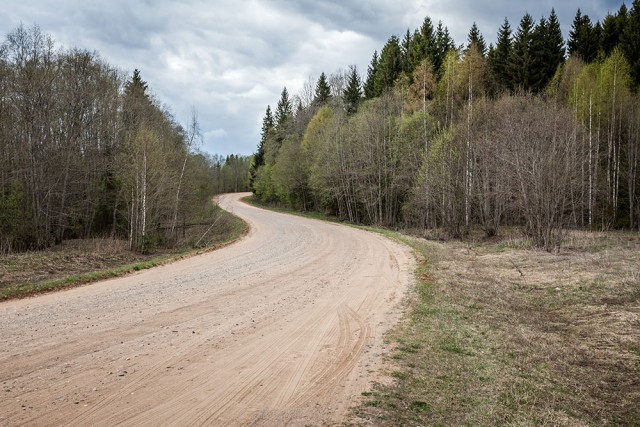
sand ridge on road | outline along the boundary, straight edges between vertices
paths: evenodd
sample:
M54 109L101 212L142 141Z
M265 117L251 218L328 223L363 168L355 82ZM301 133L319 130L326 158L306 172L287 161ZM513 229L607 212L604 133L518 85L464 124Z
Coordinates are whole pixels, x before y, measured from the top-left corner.
M219 205L245 219L252 227L246 238L223 249L132 275L62 292L0 304L0 426L29 425L109 426L116 425L327 425L341 422L362 392L370 387L372 375L380 366L383 334L400 316L402 300L412 280L414 261L409 249L374 234L348 227L258 209L238 201L247 194L222 195Z

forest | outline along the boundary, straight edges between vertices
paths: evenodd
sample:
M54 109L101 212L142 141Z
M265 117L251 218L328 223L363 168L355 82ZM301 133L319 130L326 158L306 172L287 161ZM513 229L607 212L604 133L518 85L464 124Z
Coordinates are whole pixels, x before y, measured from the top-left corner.
M321 211L351 222L423 230L436 230L451 238L463 238L476 228L489 237L499 234L501 227L517 227L538 247L551 251L560 246L565 229L640 229L640 100L637 93L640 80L640 0L634 0L630 10L623 4L617 12L595 22L578 10L565 43L555 11L537 21L526 13L514 29L506 18L497 31L496 43L488 45L474 22L466 44L457 46L442 21L435 25L428 16L415 31L407 30L405 37L391 36L379 52L375 52L364 77L355 66L310 80L299 95L291 96L285 86L274 110L269 105L264 116L261 137L250 170L251 189L261 201L284 204L296 209Z
M178 230L194 222L210 221L213 194L247 189L250 159L246 156L211 156L198 150L201 138L196 111L186 126L178 123L170 111L154 96L138 70L128 77L120 70L104 61L97 53L77 49L59 50L51 38L35 26L28 28L21 26L10 32L0 47L0 253L46 248L67 239L103 236L127 239L132 250L143 252L156 245L173 246L179 235Z

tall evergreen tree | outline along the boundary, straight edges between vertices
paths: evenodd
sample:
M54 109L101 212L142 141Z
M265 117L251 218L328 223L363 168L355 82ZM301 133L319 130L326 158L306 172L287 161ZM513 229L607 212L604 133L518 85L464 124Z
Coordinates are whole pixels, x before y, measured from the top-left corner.
M275 118L275 124L276 128L282 127L288 119L292 118L293 114L292 105L286 87L284 87L279 100L277 106L274 118Z
M534 27L534 20L528 12L521 20L513 42L513 47L508 62L508 70L513 89L518 89L527 91L531 90L532 82L532 46Z
M314 102L317 105L321 105L325 104L328 100L330 96L330 88L326 76L324 72L322 72L316 84Z
M361 80L355 65L349 67L347 86L343 95L343 100L347 114L351 115L357 112L358 107L362 97Z
M626 5L623 3L615 15L608 13L602 22L601 26L602 28L600 36L600 49L606 57L611 54L615 47L622 43L623 33L624 33L628 17L628 11Z
M546 48L550 59L549 68L551 71L550 79L555 74L557 67L564 61L565 53L564 41L559 21L554 9L552 8L548 21L546 39Z
M377 72L379 61L378 54L375 50L373 56L367 71L367 77L364 86L364 94L366 99L371 99L377 96L375 89L375 76Z
M596 57L598 50L598 35L594 28L588 15L582 15L581 11L579 8L573 21L571 30L569 34L568 47L568 52L570 56L575 56L579 57L586 62L592 62Z
M152 105L147 93L148 83L141 78L140 70L135 69L131 78L125 85L124 90L124 98L123 119L126 130L133 133L128 136L130 137L137 132L137 126L139 125L141 118L145 113L145 109Z
M531 49L530 85L529 86L533 92L538 92L542 90L546 84L547 66L546 37L547 39L548 25L546 19L542 16L532 32Z
M249 171L249 183L251 190L255 193L254 183L256 179L258 170L261 167L265 165L265 148L266 142L274 127L274 119L269 105L268 104L263 120L261 132L261 138L258 145L256 153L254 153L252 162Z
M634 0L626 21L624 31L621 38L621 47L630 66L632 78L636 86L640 84L640 0Z
M627 13L625 5L623 3L617 15L607 14L602 23L602 31L600 39L600 49L604 54L605 56L609 56L613 50L621 41L627 17Z
M439 21L435 35L435 41L432 55L433 59L433 68L438 80L442 75L442 70L444 61L448 52L456 49L455 43L451 37L448 28L443 25L442 21Z
M482 55L482 56L486 56L487 50L486 44L484 38L480 32L475 22L473 22L472 26L468 35L467 51L473 43L476 45L477 49Z
M558 19L554 9L552 9L549 19L541 18L532 35L532 52L531 89L535 92L542 91L555 74L558 67L564 60L564 43Z
M397 79L403 71L403 66L402 53L398 37L394 35L390 37L381 52L380 59L374 81L374 89L376 96L380 95L386 90L392 87Z
M403 61L403 69L406 69L406 67L408 63L408 57L411 43L413 38L411 33L409 29L407 29L404 37L401 44L401 49Z
M420 28L415 31L412 37L407 57L407 62L405 65L405 72L410 76L412 75L414 70L426 59L433 63L434 43L435 45L433 24L430 18L426 16Z
M508 19L505 17L504 21L499 30L497 36L497 42L493 53L488 56L489 65L494 75L500 84L507 88L512 88L513 86L511 81L508 67L508 63L512 47L512 31Z
M405 67L405 71L407 75L411 75L413 71L419 65L420 61L424 59L427 55L427 50L425 45L424 40L420 31L416 30L412 35L408 50L406 57Z

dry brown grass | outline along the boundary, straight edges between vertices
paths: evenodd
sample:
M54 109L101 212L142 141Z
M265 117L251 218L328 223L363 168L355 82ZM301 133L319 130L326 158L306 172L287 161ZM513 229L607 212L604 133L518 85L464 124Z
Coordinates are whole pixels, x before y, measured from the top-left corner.
M50 280L100 270L111 268L147 259L152 256L134 253L128 249L128 245L126 241L108 238L99 238L97 239L81 239L66 241L47 250L11 254L0 257L0 287L12 286L18 284L31 284L46 280Z
M103 238L68 240L46 250L0 255L0 300L20 297L91 282L97 280L122 275L128 272L150 267L197 252L193 250L195 243L199 242L198 251L204 251L221 246L239 237L246 229L246 224L238 218L217 208L214 217L209 222L217 221L212 228L208 223L188 228L177 244L170 248L158 247L148 253L142 254L129 250L128 241L119 239Z
M554 254L527 248L527 242L518 237L473 243L412 241L413 245L425 259L410 316L394 334L395 382L390 386L380 386L369 394L366 405L358 411L361 424L395 425L640 425L640 258L640 235L628 233L600 233L570 232L561 251Z

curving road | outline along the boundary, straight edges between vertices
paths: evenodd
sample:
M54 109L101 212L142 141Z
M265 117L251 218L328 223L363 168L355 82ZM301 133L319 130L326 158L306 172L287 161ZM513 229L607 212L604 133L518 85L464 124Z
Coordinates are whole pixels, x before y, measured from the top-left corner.
M245 238L226 248L133 275L62 292L0 304L0 426L29 425L105 426L212 425L320 425L339 423L347 418L349 408L370 385L380 366L383 333L400 317L400 306L413 274L413 258L407 249L380 236L344 226L261 210L238 201L244 194L221 196L219 205L249 221L252 230Z

